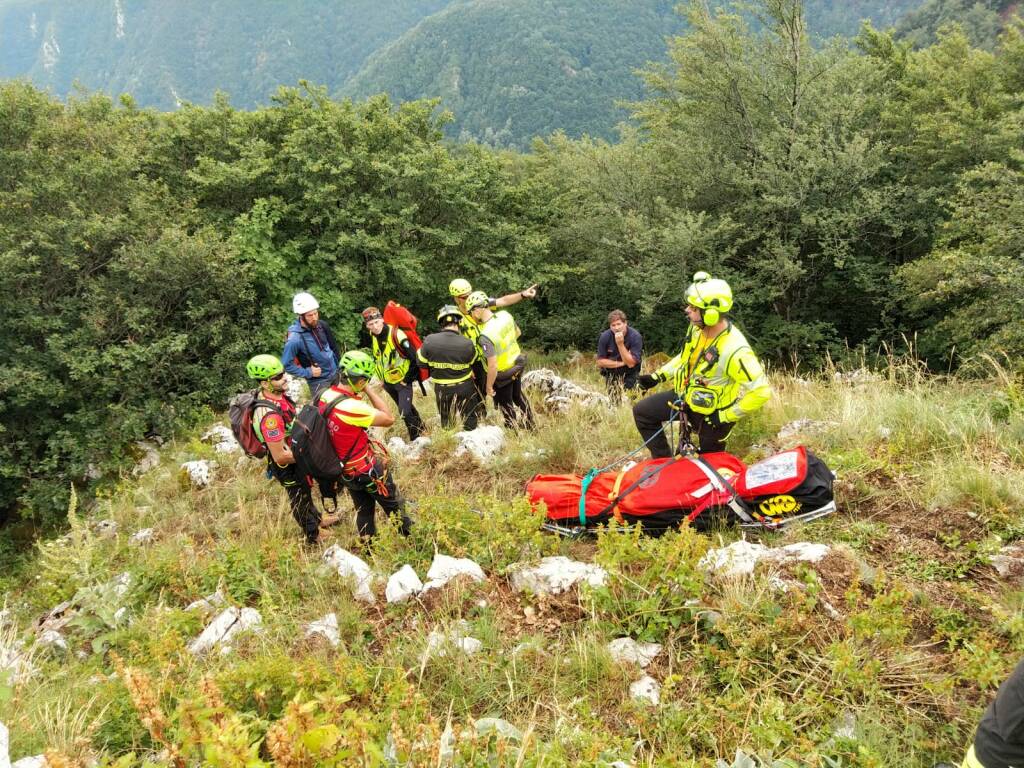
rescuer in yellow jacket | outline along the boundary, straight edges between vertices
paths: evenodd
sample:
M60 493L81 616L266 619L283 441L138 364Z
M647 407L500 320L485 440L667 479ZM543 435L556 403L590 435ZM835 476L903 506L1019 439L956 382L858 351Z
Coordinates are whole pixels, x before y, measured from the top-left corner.
M474 291L469 281L463 278L454 278L449 284L449 292L462 315L459 331L477 346L480 327L467 307L467 300ZM531 299L536 297L537 285L533 284L526 289L496 298L490 298L487 307L493 312L517 303L526 298ZM473 367L473 379L479 394L479 417L486 415L486 372L481 359Z
M484 292L474 292L467 298L466 309L479 327L477 342L481 357L486 363L485 390L502 412L506 427L511 428L523 427L533 429L534 419L531 407L523 392L521 378L526 365L526 358L518 344L520 331L511 314L505 311L493 312L489 307L491 300Z
M696 433L700 453L723 451L726 439L738 419L761 408L771 398L771 388L763 367L742 333L727 316L733 305L732 290L724 280L712 279L706 272L698 272L686 292L686 313L690 323L682 351L652 374L638 376L638 384L646 391L661 382L672 382L672 390L648 396L636 403L633 409L634 420L654 459L673 455L661 427L678 408L682 419L681 439L688 439L690 430Z

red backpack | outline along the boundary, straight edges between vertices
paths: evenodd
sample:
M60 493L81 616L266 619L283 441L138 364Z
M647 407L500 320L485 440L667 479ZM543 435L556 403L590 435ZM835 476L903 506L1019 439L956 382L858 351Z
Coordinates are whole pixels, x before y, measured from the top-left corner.
M397 330L402 330L406 335L414 352L418 352L422 345L422 341L417 332L418 319L405 307L390 299L382 312L384 322L391 328L392 342L396 350L401 354L401 348L398 343ZM424 366L420 366L418 372L420 382L429 378L429 370Z

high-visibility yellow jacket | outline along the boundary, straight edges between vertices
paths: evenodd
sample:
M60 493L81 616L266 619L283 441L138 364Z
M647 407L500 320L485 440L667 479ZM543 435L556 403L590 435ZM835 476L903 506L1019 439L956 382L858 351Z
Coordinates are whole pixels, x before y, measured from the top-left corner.
M497 371L502 372L513 367L521 353L517 340L521 333L511 314L505 311L500 311L493 314L491 318L479 327L479 334L487 337L495 347Z
M396 328L388 330L386 342L382 348L376 336L371 338L372 352L380 378L391 385L402 381L409 369L410 361L401 354L397 346L407 339L407 335L400 329Z
M480 325L467 313L462 313L462 319L459 328L461 334L476 344L480 333Z
M697 327L691 326L681 352L656 371L653 376L661 381L672 381L675 391L694 412L704 414L718 411L722 422L733 422L759 409L771 398L772 390L763 367L740 330L729 321L726 328L713 339L707 339Z

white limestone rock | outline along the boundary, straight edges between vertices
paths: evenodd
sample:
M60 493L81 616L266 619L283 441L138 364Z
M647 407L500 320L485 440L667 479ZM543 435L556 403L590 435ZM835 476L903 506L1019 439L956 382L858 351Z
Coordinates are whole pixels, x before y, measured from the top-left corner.
M42 648L46 649L59 654L63 654L69 651L68 645L64 637L57 631L47 629L42 631L37 640L37 645Z
M35 756L27 757L21 759L11 764L11 768L47 768L49 764L44 755L40 754Z
M753 574L758 562L766 560L781 564L794 561L817 563L831 551L828 546L820 543L802 542L771 549L760 544L741 540L722 548L709 550L699 562L698 567L707 572L728 578Z
M295 377L290 374L286 373L286 393L291 399L297 403L301 400L305 399L308 391L306 385L306 380L299 377Z
M698 564L699 568L709 573L713 573L726 577L734 577L752 574L758 562L767 554L768 548L758 543L753 543L742 540L733 543L723 548L709 550L701 559Z
M92 527L93 531L100 539L108 539L116 537L118 530L118 525L115 521L108 519L93 522Z
M215 424L203 434L200 439L205 442L212 444L215 452L219 454L237 453L241 452L241 448L230 428L222 424Z
M387 603L401 603L422 591L424 587L422 582L411 565L405 564L396 572L389 577L385 591Z
M427 573L427 582L423 585L421 593L425 593L442 587L458 576L467 576L475 581L484 581L486 577L481 567L469 558L457 558L437 553Z
M132 475L137 477L149 471L154 468L159 464L160 458L158 450L158 446L154 441L147 440L135 442L135 448L140 452L141 457L132 470Z
M186 611L200 611L207 615L211 615L218 609L226 605L226 600L221 590L217 589L215 592L191 603L187 606Z
M566 413L574 402L586 408L609 405L610 401L607 395L586 389L572 381L558 376L552 369L542 368L526 372L521 379L525 390L535 390L542 394L545 405L551 410L557 413Z
M769 557L780 562L785 562L794 560L813 563L820 562L831 550L829 546L821 543L799 542L771 550Z
M181 470L186 473L191 485L195 488L200 489L208 487L212 479L214 462L207 460L195 460L182 463Z
M619 664L628 663L635 664L642 668L646 668L661 652L663 648L661 644L653 643L640 643L628 637L622 637L609 642L607 648L612 658Z
M142 547L151 544L155 541L155 530L152 528L145 528L137 531L129 537L129 545L135 547Z
M344 579L350 582L355 599L369 604L373 604L377 601L372 589L373 581L373 574L367 563L357 556L334 544L323 553L323 560L336 571Z
M482 463L486 462L503 449L505 444L505 437L502 428L494 425L485 425L471 431L462 431L455 433L454 437L459 442L454 452L454 457L460 457L469 454Z
M874 383L882 380L879 374L864 368L859 368L854 370L842 372L837 371L832 374L832 380L837 383L849 384L854 386Z
M262 618L259 612L251 608L241 608L231 607L226 609L210 623L199 637L189 644L188 649L193 655L203 655L217 646L222 654L230 652L231 648L231 642L239 632L251 629L258 629L262 623Z
M387 446L388 450L393 456L397 456L409 461L416 461L420 459L425 448L431 444L431 438L425 435L422 435L411 442L407 443L399 436L394 436L388 441Z
M1015 542L1001 548L995 555L990 556L989 561L1000 577L1009 580L1013 579L1020 580L1024 577L1024 542Z
M469 623L464 620L460 620L446 630L441 628L435 628L428 636L424 653L425 659L433 656L444 657L454 650L467 655L472 655L480 651L483 646L481 641L469 635L470 629Z
M11 768L11 764L9 756L9 734L8 730L4 724L0 721L0 768Z
M513 725L504 719L487 717L478 719L474 721L474 728L478 736L486 736L495 734L501 738L517 741L522 741L523 735L521 731Z
M331 612L318 620L306 625L306 630L305 637L308 638L319 636L324 638L331 646L337 648L340 643L340 635L336 613Z
M594 587L604 586L608 576L607 572L599 566L575 561L563 556L550 556L543 558L537 566L514 566L510 576L511 585L518 591L526 591L538 594L559 594L566 591L578 583L584 582Z
M779 431L776 436L776 440L781 441L786 441L798 435L811 435L822 431L832 426L836 426L836 422L830 421L818 421L805 418L795 420L784 425Z
M105 590L111 592L113 596L118 598L123 597L128 594L133 584L133 578L130 572L125 571L120 574L105 585Z
M660 696L661 686L659 682L650 676L645 675L641 678L630 685L629 691L631 698L638 701L645 702L656 707L660 702Z
M38 671L32 661L30 653L24 650L24 642L19 639L13 639L8 643L0 646L0 671L7 674L9 684L19 684L25 682L35 676Z

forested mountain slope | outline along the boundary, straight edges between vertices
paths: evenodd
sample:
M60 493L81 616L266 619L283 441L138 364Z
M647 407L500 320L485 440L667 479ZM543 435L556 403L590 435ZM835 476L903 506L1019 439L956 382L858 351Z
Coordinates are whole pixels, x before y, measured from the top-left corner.
M266 102L280 84L294 84L301 78L324 84L340 84L357 71L370 53L406 31L424 17L446 7L452 0L292 0L281 2L238 0L75 0L0 0L0 78L24 76L62 96L77 82L91 90L131 94L141 105L169 109L182 100L208 104L216 90L228 91L234 104L245 108Z
M902 18L896 27L897 34L919 47L929 45L936 41L938 31L944 24L959 23L974 46L990 49L995 45L998 35L1009 16L1020 9L1020 3L1015 0L928 0Z
M684 25L671 0L389 0L271 1L119 0L0 0L0 78L24 77L62 97L77 83L89 90L131 94L140 105L172 110L181 102L210 103L217 89L228 93L234 105L247 109L267 102L280 84L295 84L300 78L326 85L331 93L362 95L384 91L399 99L438 97L457 117L448 134L525 147L534 135L561 129L572 135L614 136L614 126L627 115L615 102L639 98L642 89L633 69L665 58L665 37L679 32ZM816 37L856 33L862 19L870 19L878 27L889 26L921 0L808 0L804 5L809 28Z
M664 36L679 32L684 21L674 12L671 0L634 0L612 4L601 0L579 0L571 9L556 0L475 0L456 4L420 23L416 28L376 54L344 90L355 97L384 91L397 101L436 96L455 114L454 135L500 144L524 144L532 137L563 129L574 135L589 131L610 138L614 125L629 115L616 101L640 97L642 84L632 71L652 60L665 58Z

